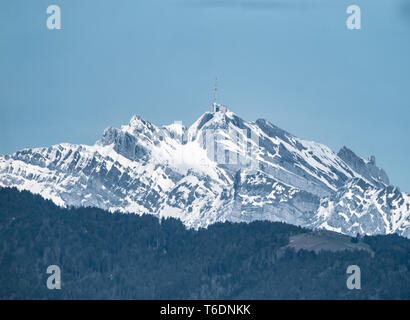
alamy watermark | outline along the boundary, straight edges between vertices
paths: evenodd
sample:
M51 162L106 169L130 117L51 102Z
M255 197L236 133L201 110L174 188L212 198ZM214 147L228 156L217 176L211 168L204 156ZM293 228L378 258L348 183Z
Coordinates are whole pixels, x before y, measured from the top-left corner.
M346 271L347 274L349 274L351 275L347 278L346 285L349 290L355 290L353 289L360 290L361 288L361 271L359 266L355 265L349 265Z
M48 5L46 12L49 16L47 17L46 24L48 29L51 30L60 30L61 28L61 10L59 6L57 5L50 5L49 7Z
M49 265L46 271L48 273L46 274L51 274L47 279L46 285L48 289L53 290L55 289L60 290L61 288L61 270L59 266L55 265Z
M360 30L361 28L361 8L357 5L351 5L346 9L346 13L350 14L346 21L346 25L349 30Z
M50 30L61 30L61 8L57 5L53 4L48 6L46 11L48 16L46 22L47 28ZM346 12L349 15L346 21L346 25L349 30L361 30L361 8L357 5L354 4L347 7Z

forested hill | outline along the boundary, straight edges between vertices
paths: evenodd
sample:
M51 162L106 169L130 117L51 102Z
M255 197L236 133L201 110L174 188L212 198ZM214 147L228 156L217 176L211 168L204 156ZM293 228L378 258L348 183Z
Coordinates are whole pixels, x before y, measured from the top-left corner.
M410 299L410 240L395 235L367 237L359 239L327 233L314 232L282 223L263 222L243 223L216 223L207 229L187 230L178 220L170 219L160 221L151 215L140 216L133 214L113 214L96 208L59 208L51 202L30 193L6 188L0 190L0 299L256 299ZM346 286L346 270L349 265L358 265L361 270L361 290L349 290ZM48 290L46 284L49 275L45 271L49 265L57 265L61 268L62 290Z

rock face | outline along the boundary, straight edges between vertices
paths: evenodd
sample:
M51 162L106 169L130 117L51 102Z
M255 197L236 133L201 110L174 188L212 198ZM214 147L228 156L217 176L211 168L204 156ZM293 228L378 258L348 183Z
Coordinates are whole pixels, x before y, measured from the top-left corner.
M37 193L61 206L94 206L113 211L155 215L161 217L171 216L181 219L187 227L200 228L219 221L249 222L255 220L281 221L311 228L322 228L351 235L362 234L384 234L395 233L410 237L410 196L389 185L389 180L385 172L376 166L375 159L364 160L345 147L336 154L325 145L300 139L262 119L252 122L245 121L232 112L224 110L207 112L188 128L176 123L163 127L158 127L136 116L132 117L130 123L120 128L106 128L103 137L92 146L63 143L46 148L25 149L10 155L0 156L0 187L15 187Z
M365 160L355 155L353 151L349 150L347 147L343 147L338 153L338 156L347 164L354 170L363 177L374 184L381 187L385 185L389 185L389 179L387 175L383 169L377 167L375 162L375 158L373 155L369 160Z
M347 234L384 234L397 233L403 236L410 237L410 230L409 225L410 199L409 195L401 192L396 187L388 186L380 188L372 185L360 178L356 178L351 180L344 186L331 196L321 199L320 206L314 219L313 227L318 228L323 228Z

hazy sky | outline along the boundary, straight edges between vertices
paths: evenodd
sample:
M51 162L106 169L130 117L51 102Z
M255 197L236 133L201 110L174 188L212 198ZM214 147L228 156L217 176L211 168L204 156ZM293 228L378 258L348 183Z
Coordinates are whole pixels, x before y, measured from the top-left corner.
M180 120L188 126L207 110L212 98L212 89L215 76L219 78L220 100L245 120L266 119L299 137L327 144L335 151L345 145L364 158L374 153L378 164L386 170L392 182L410 193L410 3L406 0L139 0L2 0L0 4L0 154L11 153L26 147L46 146L63 142L92 144L101 137L104 127L126 124L134 113L158 125ZM54 3L61 6L62 30L49 31L46 26L46 8ZM352 4L360 5L362 12L362 30L346 29L346 8Z

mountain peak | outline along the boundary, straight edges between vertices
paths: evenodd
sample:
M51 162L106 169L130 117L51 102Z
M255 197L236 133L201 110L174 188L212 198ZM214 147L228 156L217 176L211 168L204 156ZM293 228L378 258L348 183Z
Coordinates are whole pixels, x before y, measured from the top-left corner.
M384 170L376 166L376 161L374 156L371 156L368 161L358 156L351 150L345 146L340 149L337 155L348 165L355 171L362 175L369 183L374 184L378 186L385 186L391 184L388 177Z
M121 126L121 130L126 132L135 133L142 132L147 130L152 132L155 131L156 127L148 121L144 120L143 118L138 115L133 115L130 120L128 125Z

